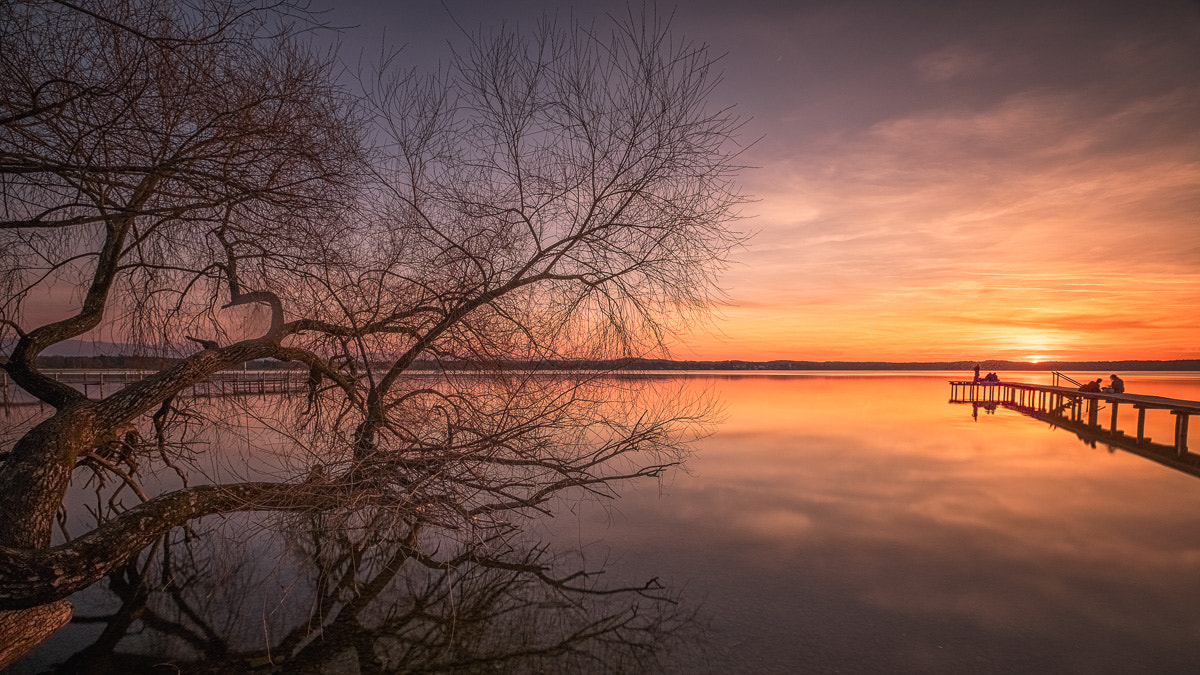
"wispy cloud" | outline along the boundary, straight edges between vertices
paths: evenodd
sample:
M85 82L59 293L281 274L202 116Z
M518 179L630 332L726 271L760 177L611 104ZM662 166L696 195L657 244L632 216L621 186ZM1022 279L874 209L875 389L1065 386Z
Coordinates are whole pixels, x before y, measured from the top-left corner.
M960 3L818 0L694 0L674 12L674 25L685 37L710 43L726 75L713 94L714 105L735 104L748 118L744 140L762 139L745 153L745 188L758 199L747 210L757 236L722 281L734 304L723 309L720 330L685 337L682 353L711 358L835 358L856 359L973 358L1049 354L1084 358L1200 356L1200 95L1200 8L1191 0L1067 2L1036 0ZM452 0L446 6L466 23L530 16L533 9L558 7L549 0L498 1L486 4ZM411 32L419 53L448 25L442 12L407 12L395 25ZM624 0L602 0L576 8L577 15L626 10ZM387 12L377 3L361 3L365 23Z
M947 82L978 75L989 69L989 60L981 53L965 45L952 45L924 55L915 60L913 66L919 79L932 82Z
M1200 134L1187 117L1200 118L1200 89L1180 88L1155 97L1102 106L1084 93L1020 92L984 109L938 109L880 122L859 134L831 136L813 155L780 161L765 168L756 190L761 194L760 235L750 248L747 268L735 271L734 298L753 297L745 312L774 312L770 326L802 326L785 335L780 327L778 342L820 352L833 352L849 345L887 359L921 348L931 333L961 338L946 349L970 349L972 332L947 328L949 324L987 324L989 336L1005 329L1065 334L1110 334L1108 345L1157 345L1172 357L1196 352L1180 328L1196 328L1200 307ZM888 345L855 337L891 332L896 339ZM935 330L920 330L906 313L915 311ZM793 313L805 317L795 322L780 318ZM1161 132L1163 125L1177 128L1173 135ZM982 340L997 349L996 338Z

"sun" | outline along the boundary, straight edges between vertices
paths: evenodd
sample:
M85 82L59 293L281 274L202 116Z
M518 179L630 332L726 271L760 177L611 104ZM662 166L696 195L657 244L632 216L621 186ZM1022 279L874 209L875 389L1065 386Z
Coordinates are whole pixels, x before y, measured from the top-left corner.
M1032 355L1027 355L1023 357L1027 362L1035 364L1040 363L1040 362L1053 359L1054 357L1050 355L1038 354Z

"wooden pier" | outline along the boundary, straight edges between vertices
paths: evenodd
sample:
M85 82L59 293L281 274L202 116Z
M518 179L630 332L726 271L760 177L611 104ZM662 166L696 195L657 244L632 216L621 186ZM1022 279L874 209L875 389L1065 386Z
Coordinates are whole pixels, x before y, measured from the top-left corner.
M308 388L308 371L288 370L222 372L195 383L184 389L179 395L197 397L215 397L281 394L304 391ZM47 375L76 389L89 398L98 399L116 392L127 384L139 381L153 371L62 370L58 371L47 371ZM25 406L41 406L40 402L25 392L8 378L6 373L0 370L0 409Z
M1145 435L1146 411L1166 411L1174 417L1174 440L1169 447L1177 455L1186 455L1188 451L1188 428L1190 415L1200 415L1200 401L1193 401L1138 394L1079 391L1077 388L1016 382L995 382L951 381L951 402L993 404L1008 408L1065 426L1069 425L1091 432L1101 431L1113 439L1129 438L1133 447L1153 445ZM1122 405L1130 405L1137 413L1137 435L1133 436L1117 428L1118 408ZM1110 416L1106 427L1101 425L1098 414L1102 404L1107 404Z

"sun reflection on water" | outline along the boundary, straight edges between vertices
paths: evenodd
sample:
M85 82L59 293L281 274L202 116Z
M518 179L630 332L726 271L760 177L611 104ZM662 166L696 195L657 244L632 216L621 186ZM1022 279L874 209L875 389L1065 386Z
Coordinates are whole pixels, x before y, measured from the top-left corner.
M1200 480L1120 450L1085 445L1073 434L1003 408L975 420L970 405L949 405L947 380L960 373L696 377L694 386L717 386L728 418L715 435L704 441L688 467L657 490L635 489L573 536L610 543L622 560L699 590L716 612L716 630L740 652L753 651L764 667L788 668L817 659L813 667L918 672L952 672L981 660L1000 673L1005 667L1110 672L1123 659L1165 667L1194 660L1193 633L1179 627L1200 625ZM1125 382L1140 392L1200 400L1200 380L1194 375L1129 374ZM1035 380L1049 374L1002 374L1003 378Z

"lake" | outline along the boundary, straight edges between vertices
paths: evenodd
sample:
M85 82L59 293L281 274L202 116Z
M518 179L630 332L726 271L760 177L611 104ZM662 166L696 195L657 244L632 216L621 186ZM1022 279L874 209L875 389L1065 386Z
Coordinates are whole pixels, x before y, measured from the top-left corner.
M963 374L846 373L696 377L718 388L728 416L715 435L703 442L687 469L662 484L629 490L606 511L589 502L578 508L582 523L558 522L558 535L608 543L627 574L662 577L682 586L709 610L718 657L713 672L966 672L1151 673L1200 671L1200 480L1128 453L1084 444L1075 434L1002 408L992 414L949 403L949 380ZM1128 391L1200 400L1200 379L1195 375L1127 374ZM1170 416L1162 412L1149 434L1169 441ZM1011 373L1004 378L1049 384L1048 373Z
M694 393L709 392L721 400L722 420L683 466L660 480L622 486L619 498L562 500L531 532L563 550L579 549L585 567L604 570L605 583L638 585L656 577L690 613L688 638L659 656L658 664L675 672L920 673L1200 673L1200 479L1129 452L1082 440L1074 433L1002 407L992 410L949 402L949 381L970 374L925 372L809 373L697 373L660 376ZM40 672L96 639L100 626L74 623L13 668L15 673ZM1127 391L1200 401L1200 373L1126 373ZM1172 417L1150 411L1146 434L1169 443ZM164 642L145 641L134 629L118 647L128 652L160 650ZM630 662L571 661L579 670L637 670ZM82 615L107 602L91 589L75 599ZM1049 373L1001 373L1002 378L1049 384ZM354 672L353 663L342 661L328 672ZM1079 381L1108 374L1072 373ZM1200 434L1193 431L1192 450L1200 452Z

